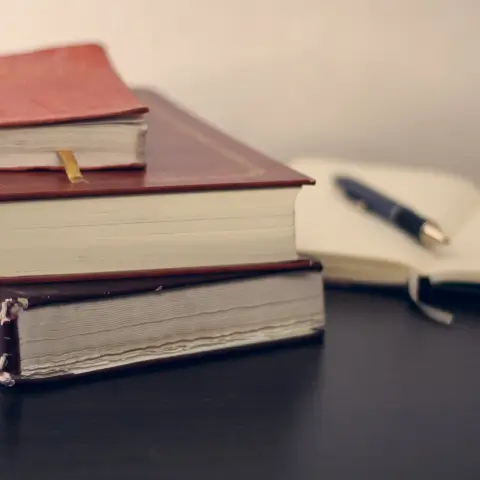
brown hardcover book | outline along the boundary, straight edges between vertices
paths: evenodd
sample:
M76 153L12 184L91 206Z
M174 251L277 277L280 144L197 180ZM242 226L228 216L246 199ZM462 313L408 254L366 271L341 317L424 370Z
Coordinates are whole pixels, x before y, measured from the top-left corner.
M91 171L85 173L86 183L71 184L63 172L0 172L0 214L2 230L0 281L29 281L124 276L140 276L178 269L290 261L297 258L294 231L294 206L296 197L302 185L314 183L311 179L239 142L181 108L166 98L151 91L136 91L138 98L151 109L146 117L148 124L146 170Z
M64 45L45 49L0 56L0 170L62 169L62 164L55 151L73 151L81 169L91 169L136 166L144 166L144 141L146 126L143 116L149 108L141 102L117 74L105 50L100 44L84 44Z
M182 108L164 96L148 90L135 90L136 96L151 110L146 116L148 127L146 147L147 168L142 170L97 171L85 173L86 182L75 184L69 183L62 172L0 172L0 200L26 200L134 194L138 195L157 193L192 192L249 188L294 187L315 183L312 179L236 140Z
M82 374L162 359L249 345L309 336L324 331L324 316L322 266L309 261L298 261L245 267L234 270L223 270L131 279L3 285L0 290L0 383L10 385L17 380L38 380Z

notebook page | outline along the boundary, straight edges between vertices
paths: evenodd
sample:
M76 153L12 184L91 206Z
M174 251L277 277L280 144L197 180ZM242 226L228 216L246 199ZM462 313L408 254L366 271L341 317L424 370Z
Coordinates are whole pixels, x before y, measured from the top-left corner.
M454 237L473 213L475 207L480 201L480 194L473 185L463 179L431 170L389 166L332 158L307 158L294 158L290 163L291 167L316 179L316 186L304 186L297 198L296 209L296 239L299 253L321 259L331 257L349 257L353 259L383 261L395 268L403 265L420 273L428 268L438 257L438 253L422 247L401 231L373 215L360 210L345 199L333 186L333 176L340 174L350 175L438 222L447 235Z
M432 264L427 272L433 282L468 282L476 283L480 282L480 205L476 204L478 209L472 217L454 238L450 246L443 251L441 257Z

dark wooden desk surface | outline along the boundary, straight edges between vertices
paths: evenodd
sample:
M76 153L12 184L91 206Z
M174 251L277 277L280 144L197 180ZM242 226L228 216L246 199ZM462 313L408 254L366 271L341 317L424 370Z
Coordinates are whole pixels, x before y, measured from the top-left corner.
M480 479L480 317L461 315L452 329L438 327L412 313L400 299L334 291L328 293L328 329L324 345L311 344L161 367L45 389L1 394L0 466L2 480L19 479L51 480L88 479L222 480L389 479Z

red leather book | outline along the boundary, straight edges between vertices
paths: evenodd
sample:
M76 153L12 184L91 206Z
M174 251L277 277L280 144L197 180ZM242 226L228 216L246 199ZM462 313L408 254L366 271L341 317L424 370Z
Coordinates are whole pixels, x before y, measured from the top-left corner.
M4 282L14 279L25 281L125 276L138 276L180 269L185 270L201 267L208 269L223 266L291 261L297 258L294 230L294 205L296 196L303 185L314 183L311 179L228 136L160 95L144 90L135 93L150 109L147 119L149 127L145 170L94 171L85 173L86 183L71 184L63 172L0 172L0 217L2 221L0 280Z
M97 44L79 44L45 49L24 53L13 54L0 57L0 127L42 125L68 121L101 118L145 113L147 109L122 81L114 70L104 48Z
M59 150L73 150L80 165L83 169L143 165L142 141L145 128L142 116L149 108L139 100L117 73L105 49L99 44L77 44L0 56L0 170L41 168L61 170L62 166L55 154L55 146Z

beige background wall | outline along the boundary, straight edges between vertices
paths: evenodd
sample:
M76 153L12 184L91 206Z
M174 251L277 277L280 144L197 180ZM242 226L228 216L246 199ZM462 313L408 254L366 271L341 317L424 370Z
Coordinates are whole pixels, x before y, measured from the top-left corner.
M119 71L132 84L154 85L242 139L282 160L301 153L325 154L404 162L448 165L457 162L459 171L480 173L480 26L480 0L119 0L1 0L0 51L7 52L49 45L62 41L100 40L107 44Z

